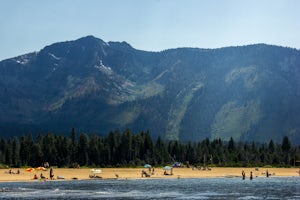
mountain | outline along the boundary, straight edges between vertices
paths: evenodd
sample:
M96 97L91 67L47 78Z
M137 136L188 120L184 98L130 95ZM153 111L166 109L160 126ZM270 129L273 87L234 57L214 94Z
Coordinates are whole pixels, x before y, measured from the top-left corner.
M187 48L171 49L159 52L148 52L135 49L126 42L106 42L92 36L88 36L74 41L56 43L46 47L40 51L1 61L0 66L0 134L22 134L27 131L46 130L69 133L72 127L82 131L103 134L107 133L111 130L129 128L135 131L140 131L149 129L154 137L160 136L169 140L195 141L205 138L221 138L228 141L232 137L237 140L248 141L268 141L272 139L276 141L281 141L283 136L287 135L294 141L300 141L300 50L263 44L213 49Z

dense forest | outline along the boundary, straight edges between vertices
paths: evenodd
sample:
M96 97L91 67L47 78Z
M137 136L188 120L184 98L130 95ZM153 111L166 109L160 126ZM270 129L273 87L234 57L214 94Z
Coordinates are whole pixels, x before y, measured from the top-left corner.
M293 146L288 137L284 137L281 144L276 144L272 140L268 143L260 144L253 142L248 143L244 142L236 142L231 138L229 142L225 142L220 139L211 140L207 139L197 142L164 141L159 137L154 141L149 131L134 134L129 128L123 131L111 131L107 136L91 135L84 133L77 134L73 128L69 136L59 135L52 133L40 134L34 139L30 133L20 137L8 138L10 139L2 138L0 141L0 165L12 167L31 166L36 167L41 165L45 162L49 162L51 166L64 167L86 166L115 167L129 167L141 166L147 163L156 166L171 164L175 162L180 162L185 165L202 166L261 166L269 165L273 166L286 167L295 166L299 165L300 155L300 146Z

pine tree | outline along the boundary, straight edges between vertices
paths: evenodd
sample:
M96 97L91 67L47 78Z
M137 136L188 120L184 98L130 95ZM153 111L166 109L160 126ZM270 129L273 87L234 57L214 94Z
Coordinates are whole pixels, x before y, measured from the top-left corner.
M99 165L100 163L100 155L99 144L100 140L98 136L97 135L93 135L91 138L91 140L89 142L89 154L90 164L93 165Z
M9 139L7 143L6 144L5 149L6 147L5 156L5 162L8 166L12 166L12 162L13 164L12 159L13 161L12 157L13 153L12 143L10 139Z
M0 141L0 163L5 163L5 157L6 145L6 141L2 138Z
M281 147L283 152L288 153L291 148L291 143L288 137L286 135L283 139Z
M284 163L287 165L291 164L290 163L291 158L290 157L291 143L288 137L286 135L283 139L281 147L282 151L285 154L283 155Z
M154 154L154 144L149 131L147 131L147 132L143 134L142 132L142 134L144 138L144 150L145 154L144 156L144 160L146 163L150 163L150 164L154 162L153 156Z
M71 159L71 163L74 164L77 162L78 154L77 150L78 150L77 138L75 128L72 128L71 135L71 141L70 150L71 154L70 159Z
M89 138L87 134L85 133L84 133L80 134L78 149L78 163L83 166L87 166L89 163Z
M14 137L14 138L12 142L12 163L13 167L20 167L21 162L20 159L20 146L19 141L17 137Z
M231 153L232 152L235 150L235 143L232 137L231 136L228 144L228 149Z
M271 153L274 153L275 149L275 146L273 140L270 140L268 147L268 151Z
M31 155L34 142L33 141L31 133L26 136L22 136L21 138L20 149L20 155L21 165L25 166L32 165L32 163L30 163L32 155Z

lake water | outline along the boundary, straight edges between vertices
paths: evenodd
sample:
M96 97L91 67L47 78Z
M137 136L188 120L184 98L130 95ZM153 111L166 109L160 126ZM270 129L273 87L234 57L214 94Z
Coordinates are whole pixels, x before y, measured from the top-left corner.
M127 180L101 180L55 181L19 182L0 183L0 199L231 199L239 199L243 200L256 199L300 199L300 177L271 177L269 178L257 178L251 181L238 178L224 178L180 179L149 179Z

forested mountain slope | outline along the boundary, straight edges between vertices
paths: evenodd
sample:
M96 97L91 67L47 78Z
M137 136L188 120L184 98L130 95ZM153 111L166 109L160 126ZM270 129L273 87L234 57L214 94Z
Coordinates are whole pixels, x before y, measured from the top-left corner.
M61 132L69 131L73 127L80 131L106 134L111 130L129 128L135 131L149 130L154 137L159 136L169 140L175 140L179 139L184 141L199 140L205 138L220 138L228 141L231 136L236 140L267 141L271 140L280 141L285 134L294 141L300 141L300 50L262 44L214 49L185 48L171 49L160 52L148 52L135 49L125 42L106 42L92 36L88 36L77 40L57 43L46 47L40 51L1 61L0 66L0 122L1 134L21 134L27 131L46 130Z

